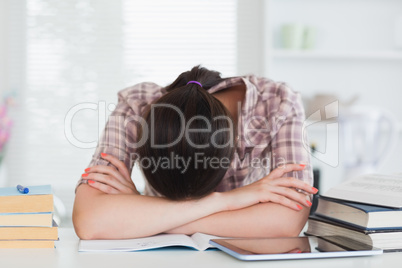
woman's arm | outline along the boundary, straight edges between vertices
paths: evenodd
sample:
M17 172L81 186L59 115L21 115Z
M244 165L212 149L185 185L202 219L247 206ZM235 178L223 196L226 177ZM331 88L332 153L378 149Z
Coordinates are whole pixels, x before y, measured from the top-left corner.
M75 201L73 219L76 232L81 239L121 239L134 238L154 235L162 232L191 234L197 232L207 233L219 236L236 237L262 237L285 236L298 236L305 223L310 209L304 208L300 211L296 211L279 204L269 203L262 203L241 209L232 211L225 210L222 194L215 193L199 200L185 201L170 201L162 198L137 195L116 195L103 193L84 184L77 189L77 196Z
M219 236L230 237L283 237L298 236L305 225L310 209L306 207L300 211L296 211L275 203L261 203L249 207L234 211L229 211L217 213L203 218L190 223L168 231L165 233L177 233L192 234L196 232L200 232Z
M81 184L77 189L73 212L73 222L77 235L83 239L120 239L148 236L153 235L215 213L225 209L219 193L214 193L203 199L176 202L163 198L140 195L130 177L129 171L124 163L111 155L102 153L101 157L113 166L96 166L86 169L86 173L82 175L86 180L88 184Z
M74 226L78 236L83 239L117 239L143 237L169 231L188 224L187 232L206 230L210 233L222 235L223 225L228 225L242 217L252 216L256 220L261 217L257 210L250 209L263 207L255 204L273 202L292 209L297 213L303 208L299 205L310 206L304 195L291 188L298 188L310 193L316 192L312 187L296 179L280 177L291 170L300 170L305 168L299 165L289 165L273 171L266 177L255 183L224 193L213 193L199 200L173 201L164 198L139 195L134 186L130 195L125 182L127 171L124 163L111 156L104 156L107 160L117 167L117 171L112 167L100 166L92 167L85 178L88 179L89 185L82 184L77 190L73 215ZM233 234L245 227L239 224L233 230ZM213 225L215 214L221 225ZM250 214L243 214L242 209L250 207L249 211L243 210ZM193 224L196 223L202 225L198 227ZM248 218L242 218L243 223ZM278 212L272 209L273 214ZM271 213L267 208L267 213Z
M224 210L224 204L220 199L220 194L215 193L199 200L177 202L158 197L153 197L134 194L107 194L95 189L88 185L82 184L77 189L73 212L73 221L76 233L82 239L117 239L134 238L148 236L163 232L176 227Z

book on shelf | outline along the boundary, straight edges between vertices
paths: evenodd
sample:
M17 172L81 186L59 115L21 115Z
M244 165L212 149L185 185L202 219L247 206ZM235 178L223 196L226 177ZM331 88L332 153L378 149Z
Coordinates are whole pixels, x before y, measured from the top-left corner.
M402 229L402 208L392 208L346 201L319 196L318 203L315 213L316 215L346 224L353 225L358 228L370 230L371 229Z
M356 202L366 204L396 208L402 208L402 175L392 175L370 174L357 177L346 181L332 188L321 196L342 200Z
M51 212L38 212L34 213L0 213L0 226L7 227L29 226L36 227L52 227L52 223L53 213Z
M398 229L394 228L390 229L383 228L379 229L370 229L359 228L352 225L330 220L329 219L313 215L308 218L308 227L306 233L304 234L316 236L326 236L342 237L374 247L383 249L385 251L398 251L402 250L402 228Z
M50 185L43 185L41 186L29 186L29 193L25 194L21 194L16 187L10 187L0 188L0 213L21 213L44 212L53 212L54 208L53 203L53 197L52 190Z
M209 248L213 248L215 247L209 244L209 239L216 239L221 237L200 233L196 233L190 236L182 234L161 234L149 237L132 239L116 240L80 240L78 250L81 252L96 252L119 251L137 251L176 246L181 246L203 251Z

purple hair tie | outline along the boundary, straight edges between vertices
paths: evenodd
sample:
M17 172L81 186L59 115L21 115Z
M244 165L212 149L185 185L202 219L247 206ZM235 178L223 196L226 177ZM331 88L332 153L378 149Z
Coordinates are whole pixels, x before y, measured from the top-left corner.
M193 84L197 84L202 87L203 87L201 83L197 81L189 81L186 85L193 83Z

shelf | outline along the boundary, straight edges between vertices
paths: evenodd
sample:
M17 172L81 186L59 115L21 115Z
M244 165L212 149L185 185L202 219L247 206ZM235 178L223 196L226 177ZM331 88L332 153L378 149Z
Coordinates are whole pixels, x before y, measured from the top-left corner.
M337 59L360 60L402 60L402 51L395 50L375 51L333 51L311 50L292 50L278 49L274 49L271 54L274 59L331 59L335 60Z

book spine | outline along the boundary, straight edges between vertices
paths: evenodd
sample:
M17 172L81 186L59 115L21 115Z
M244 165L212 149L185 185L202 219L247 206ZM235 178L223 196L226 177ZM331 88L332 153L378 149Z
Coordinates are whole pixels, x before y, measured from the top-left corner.
M380 233L395 232L401 232L402 228L398 227L392 228L394 227L380 228L361 228L361 227L354 224L346 223L339 220L334 220L330 218L324 216L323 218L320 214L320 216L316 215L318 216L310 216L309 219L310 220L321 222L339 227L347 229L366 234Z

